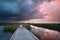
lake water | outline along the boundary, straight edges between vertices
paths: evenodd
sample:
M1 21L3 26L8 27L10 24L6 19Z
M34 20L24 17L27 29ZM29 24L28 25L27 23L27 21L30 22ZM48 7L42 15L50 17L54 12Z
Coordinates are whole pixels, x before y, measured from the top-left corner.
M5 26L0 26L0 40L10 40L10 39L12 35L10 32L7 32L7 33L3 31L4 27Z

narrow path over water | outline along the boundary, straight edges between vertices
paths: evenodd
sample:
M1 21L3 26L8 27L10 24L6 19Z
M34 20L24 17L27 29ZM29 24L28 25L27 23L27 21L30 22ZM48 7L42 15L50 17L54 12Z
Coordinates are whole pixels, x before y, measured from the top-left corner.
M17 28L17 29L13 35L12 36L10 40L40 40L37 38L29 31L21 25L19 26L21 27Z

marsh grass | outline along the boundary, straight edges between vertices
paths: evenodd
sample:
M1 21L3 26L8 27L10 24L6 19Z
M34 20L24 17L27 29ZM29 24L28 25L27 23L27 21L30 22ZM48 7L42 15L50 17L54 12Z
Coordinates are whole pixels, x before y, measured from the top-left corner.
M23 26L29 30L31 30L31 28L29 24L23 24Z
M19 24L5 24L4 27L4 32L10 32L14 33L14 32L19 26Z
M0 24L0 25L4 26L4 32L9 32L14 33L17 28L19 27L20 23L4 23ZM31 28L29 24L22 24L23 26L24 27L28 29L29 30L31 30Z

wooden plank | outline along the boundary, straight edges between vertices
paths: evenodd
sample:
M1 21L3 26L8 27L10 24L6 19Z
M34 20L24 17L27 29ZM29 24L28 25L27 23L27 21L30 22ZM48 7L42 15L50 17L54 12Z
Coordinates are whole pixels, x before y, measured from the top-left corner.
M29 31L25 28L23 27L19 27L12 36L10 40L40 40L36 37Z

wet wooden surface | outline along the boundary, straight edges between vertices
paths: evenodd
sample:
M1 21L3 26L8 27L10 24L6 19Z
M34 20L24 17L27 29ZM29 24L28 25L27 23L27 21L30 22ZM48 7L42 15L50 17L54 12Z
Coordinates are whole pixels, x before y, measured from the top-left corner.
M18 28L12 36L10 40L40 40L36 37L29 31L25 28L23 27L21 26L23 25L20 25L21 27Z

